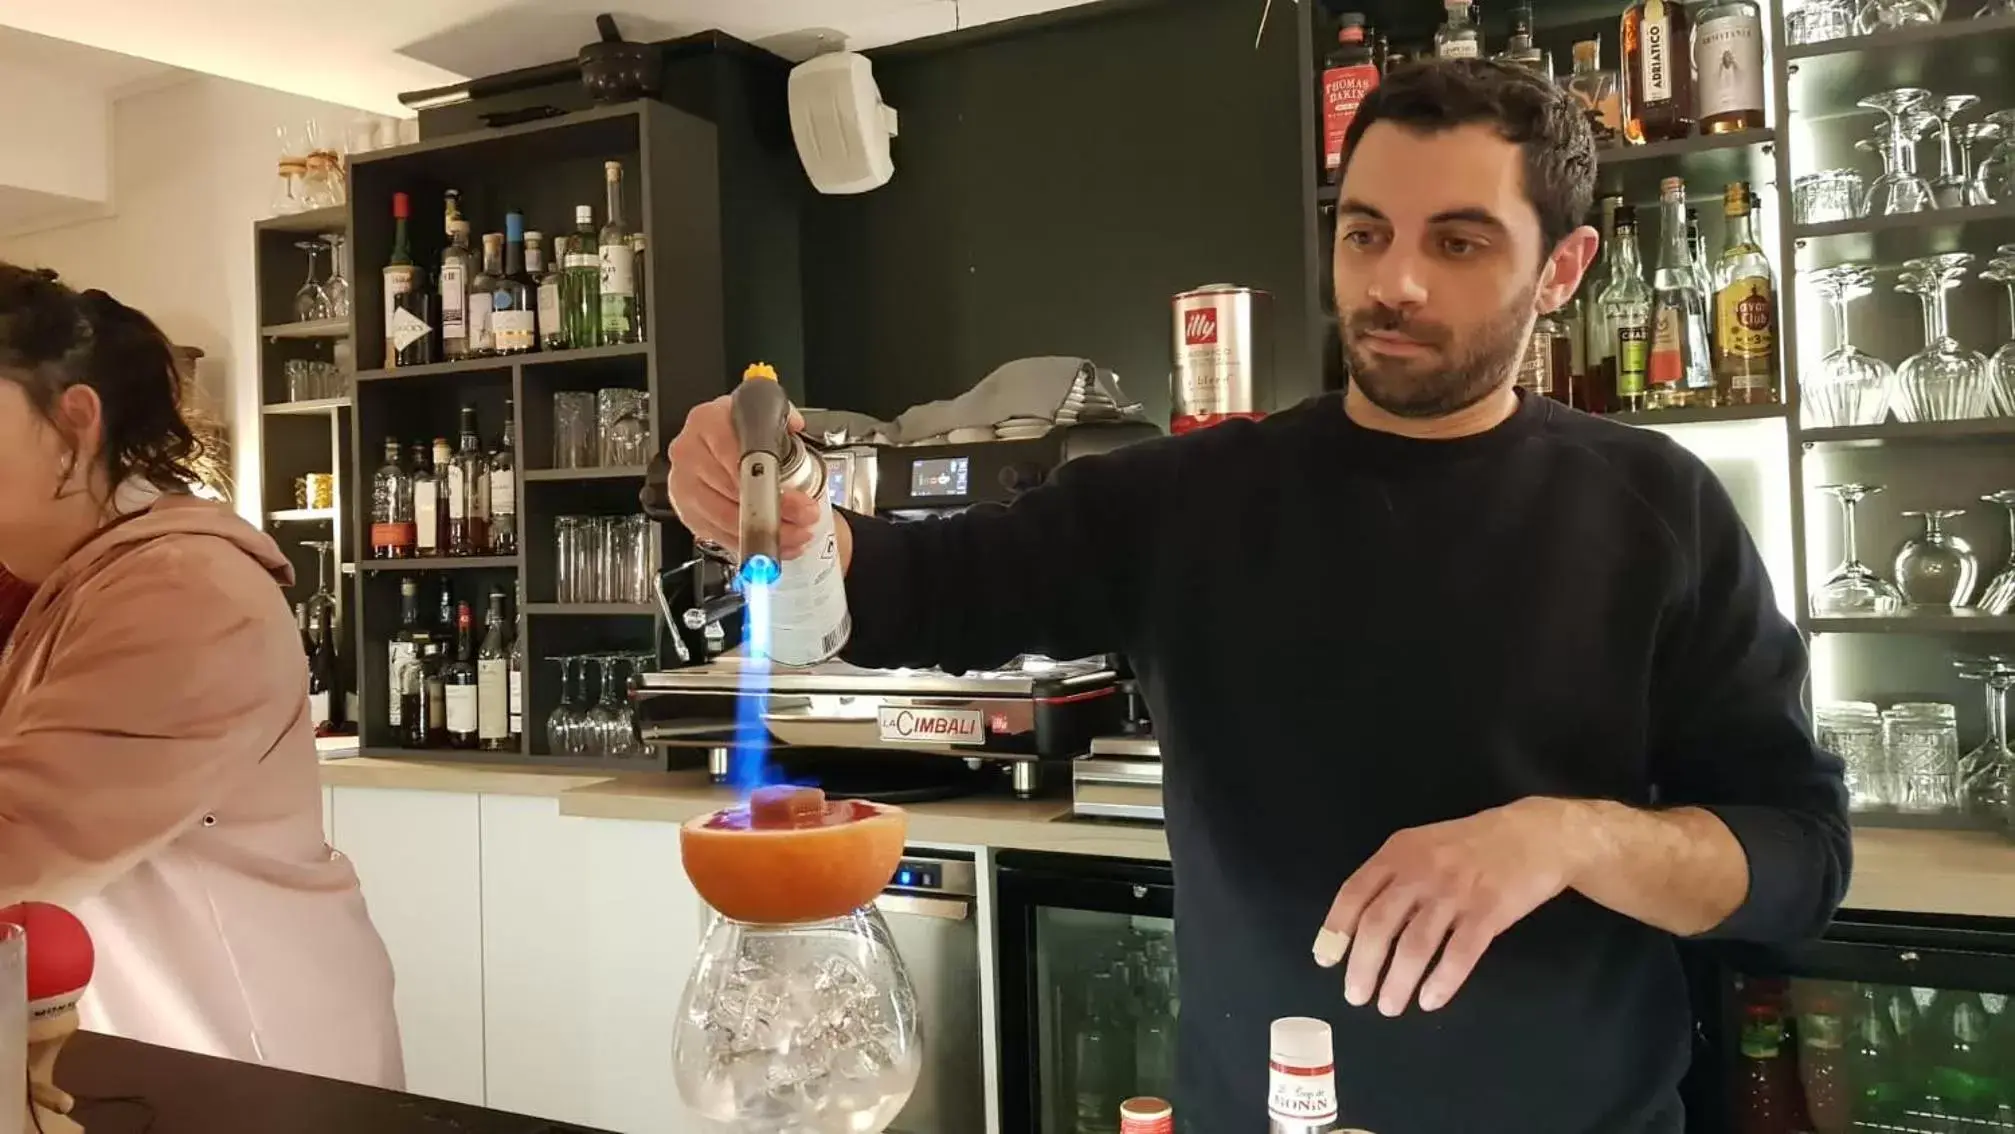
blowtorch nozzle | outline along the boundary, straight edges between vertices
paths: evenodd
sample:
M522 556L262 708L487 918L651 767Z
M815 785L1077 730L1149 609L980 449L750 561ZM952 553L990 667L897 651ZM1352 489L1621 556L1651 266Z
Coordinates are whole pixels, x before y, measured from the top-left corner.
M783 480L780 474L794 443L789 426L790 402L770 367L758 363L748 368L731 397L730 415L740 447L738 573L744 583L772 583L780 573L780 514Z

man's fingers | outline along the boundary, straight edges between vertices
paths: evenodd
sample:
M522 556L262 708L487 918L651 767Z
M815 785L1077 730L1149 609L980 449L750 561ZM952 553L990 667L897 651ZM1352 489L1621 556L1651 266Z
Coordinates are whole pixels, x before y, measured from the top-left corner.
M1344 983L1345 999L1354 1006L1363 1006L1371 1001L1396 939L1416 909L1416 902L1411 892L1399 887L1387 887L1364 910L1355 927L1349 950Z
M1462 987L1501 928L1495 917L1469 915L1458 920L1432 973L1421 986L1419 1004L1423 1011L1435 1011L1447 1004Z
M1359 919L1367 905L1376 898L1391 876L1389 870L1374 856L1349 877L1339 889L1313 945L1313 954L1318 965L1327 968L1336 966L1350 950Z
M1387 1017L1397 1017L1404 1012L1428 966L1446 938L1455 919L1453 909L1446 904L1431 902L1417 908L1408 922L1389 963L1378 993L1378 1010Z

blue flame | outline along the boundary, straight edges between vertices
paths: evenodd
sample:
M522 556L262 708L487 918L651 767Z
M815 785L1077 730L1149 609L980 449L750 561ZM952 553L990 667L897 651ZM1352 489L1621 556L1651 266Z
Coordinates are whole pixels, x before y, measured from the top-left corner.
M740 571L739 582L745 587L752 588L761 587L765 588L776 583L781 575L780 563L768 556L759 554L752 557L744 563Z
M765 557L758 557L746 565L736 584L745 593L743 659L740 696L736 697L737 715L729 768L729 783L744 804L754 790L780 781L777 770L767 757L768 735L762 716L768 691L771 662L773 574L767 579L752 576L751 568L766 562L773 571L776 565Z

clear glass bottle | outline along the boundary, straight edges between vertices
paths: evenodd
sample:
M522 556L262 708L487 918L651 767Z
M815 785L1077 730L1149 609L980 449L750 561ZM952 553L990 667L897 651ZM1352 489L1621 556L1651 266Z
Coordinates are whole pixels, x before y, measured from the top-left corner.
M1602 69L1600 63L1600 37L1575 43L1572 50L1572 72L1566 81L1566 89L1585 110L1598 147L1612 146L1621 142L1623 130L1621 100L1616 72Z
M1645 280L1638 244L1635 208L1620 204L1614 212L1615 240L1609 264L1610 276L1600 302L1612 338L1615 381L1613 407L1624 412L1646 409L1650 327L1653 292Z
M1724 404L1740 405L1776 404L1779 400L1776 342L1777 315L1771 266L1757 235L1752 195L1746 182L1727 185L1724 195L1726 243L1715 269L1715 313L1718 377Z
M1446 22L1436 31L1434 49L1436 58L1482 58L1482 33L1472 13L1473 5L1466 0L1444 0Z
M1700 133L1715 134L1763 127L1765 123L1764 79L1764 37L1760 6L1752 0L1712 0L1697 11L1692 46Z
M468 300L469 356L489 356L497 353L494 318L496 292L504 274L503 259L504 234L500 233L487 233L482 238L483 251L481 271L470 281Z
M488 461L481 444L475 408L473 404L462 407L459 447L452 459L447 478L448 518L447 529L448 551L450 555L482 555L487 551L487 501L484 497L486 488Z
M607 161L604 168L607 192L606 220L598 235L600 268L599 291L600 341L605 344L638 342L638 330L635 252L623 218L622 167L620 162Z
M1495 58L1499 61L1525 68L1550 82L1554 79L1551 53L1537 46L1533 38L1534 23L1532 5L1528 2L1522 2L1513 7L1510 20L1511 31L1505 48Z
M513 747L509 725L508 672L509 667L504 592L493 588L489 593L485 621L485 632L476 660L477 678L478 748L489 751L503 751Z
M503 269L491 291L494 352L500 355L512 355L532 352L537 346L536 312L534 308L536 283L526 264L526 248L522 214L515 212L507 213L503 263Z
M416 556L434 557L446 554L443 500L445 476L452 458L446 438L435 438L432 444L432 461L421 446L416 445L414 453L413 494L416 531Z
M503 428L495 446L489 454L486 481L488 497L488 546L490 554L504 556L515 554L518 547L515 500L516 494L514 448L515 426L513 401L506 399Z
M1715 401L1715 384L1707 338L1707 298L1701 288L1687 237L1685 221L1685 189L1682 179L1670 176L1661 182L1661 253L1652 280L1652 339L1646 377L1650 409L1711 406Z
M557 334L559 326L559 273L553 266L555 261L547 257L544 234L531 230L525 236L525 268L532 290L530 301L534 317L534 349L551 349L548 345L548 334ZM547 306L549 293L552 306ZM550 294L547 287L549 279L551 283Z
M468 296L470 282L477 272L470 244L470 225L461 217L458 191L450 189L444 195L444 226L448 241L437 274L437 292L439 297L442 356L449 360L467 357L470 352Z
M1719 353L1712 308L1713 298L1716 293L1713 283L1712 266L1713 260L1709 257L1705 240L1700 227L1698 209L1689 205L1686 210L1686 227L1690 264L1699 294L1706 298L1709 309L1706 328L1710 367Z
M581 349L601 345L601 321L600 296L601 263L591 205L578 205L576 209L576 230L569 239L564 260L564 275L561 294L566 344L569 349Z
M412 477L402 465L400 442L395 438L387 438L383 449L383 463L373 476L371 544L372 556L378 559L404 559L415 555L416 527L413 512L413 492Z

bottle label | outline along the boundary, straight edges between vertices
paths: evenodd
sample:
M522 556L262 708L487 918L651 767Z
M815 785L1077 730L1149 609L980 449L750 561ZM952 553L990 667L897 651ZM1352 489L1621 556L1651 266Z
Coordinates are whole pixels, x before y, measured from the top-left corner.
M468 337L467 316L468 299L464 271L459 264L443 263L439 273L439 290L441 306L441 327L444 340L464 340Z
M371 529L371 544L374 550L389 550L403 548L409 549L413 547L416 539L416 523L409 521L404 522L373 522Z
M1550 387L1553 363L1554 336L1543 329L1536 328L1530 339L1515 380L1516 385L1538 395L1545 395Z
M397 300L412 290L416 271L412 265L394 265L385 267L382 274L384 289L384 322L388 339L392 337L395 316L399 308Z
M1652 335L1645 380L1651 387L1676 386L1685 376L1685 344L1684 313L1676 306L1661 303L1654 312Z
M430 550L438 549L438 497L431 485L423 485L415 494L414 508L416 531L416 548Z
M1435 52L1439 58L1454 59L1471 59L1478 58L1480 52L1479 43L1476 38L1461 38L1444 41Z
M1370 64L1355 64L1326 70L1322 73L1322 94L1324 121L1325 171L1333 172L1340 167L1345 136L1363 100L1378 83L1380 76L1375 66Z
M504 658L480 660L477 664L478 673L477 704L479 717L478 728L479 738L485 740L500 740L509 736L509 711L506 673L508 664Z
M403 693L407 690L408 672L417 659L414 642L393 640L388 646L388 694L387 722L395 728L403 725Z
M1268 1108L1270 1118L1282 1123L1309 1124L1335 1120L1338 1114L1338 1103L1335 1089L1333 1064L1317 1067L1289 1066L1274 1061L1270 1066Z
M438 733L445 730L447 719L445 709L445 686L439 679L424 681L425 691L424 696L427 704L426 715L426 725L428 733Z
M1663 0L1651 0L1645 7L1640 29L1639 77L1644 103L1671 101L1674 97L1674 74L1675 52L1671 43L1671 25Z
M1740 1047L1743 1056L1750 1059L1770 1059L1779 1056L1783 1037L1782 1024L1775 1021L1751 1021L1741 1030Z
M596 269L599 273L600 257L596 251L570 251L564 262L566 268L570 270L577 270Z
M1649 328L1642 324L1618 325L1616 333L1617 393L1623 396L1641 395L1645 392L1648 367L1649 343Z
M474 352L487 353L494 352L496 348L494 335L492 294L484 292L477 292L467 296L469 349Z
M1764 107L1763 51L1760 21L1754 14L1741 14L1708 20L1695 27L1693 57L1698 87L1699 114L1702 118L1734 112L1762 111Z
M446 685L445 690L445 725L448 732L458 734L472 734L478 731L478 687L471 685Z
M772 659L786 665L810 665L831 658L846 642L851 627L840 563L830 499L820 492L818 517L807 549L797 557L784 562L772 596Z
M325 691L309 693L309 710L312 724L319 729L331 723L330 708L330 695Z
M1717 343L1724 357L1746 363L1771 361L1774 355L1774 299L1771 281L1767 277L1751 276L1734 280L1717 295ZM1753 372L1768 372L1764 367L1743 367ZM1740 385L1743 375L1738 374L1735 381Z
M393 312L388 323L388 336L396 351L403 351L430 333L430 329L425 320L406 308L401 307Z
M493 517L514 515L515 509L514 477L510 472L499 470L488 478L489 513Z
M604 244L599 251L600 281L600 292L602 296L634 296L635 255L627 243L617 244Z
M468 496L463 468L451 466L447 474L448 515L450 522L462 521L468 519Z
M540 284L538 298L538 324L543 334L553 336L561 333L562 327L560 289L557 282Z
M523 735L523 673L516 669L510 669L507 676L507 687L508 707L507 711L509 735Z
M1800 1018L1798 1032L1800 1040L1804 1046L1824 1051L1836 1052L1844 1048L1846 1040L1845 1024L1840 1016L1823 1012L1814 1012Z
M534 313L530 309L498 307L492 313L492 324L496 349L500 351L521 352L533 349L536 339L536 322Z

